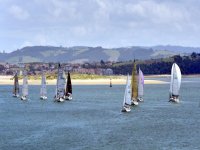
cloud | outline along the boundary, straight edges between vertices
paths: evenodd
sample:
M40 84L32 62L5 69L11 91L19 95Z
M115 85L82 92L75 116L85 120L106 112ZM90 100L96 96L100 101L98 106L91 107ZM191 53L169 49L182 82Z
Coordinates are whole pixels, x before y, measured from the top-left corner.
M16 5L12 5L9 9L10 14L15 18L20 20L24 20L29 18L30 16L28 12L24 9L23 9L20 7Z
M33 0L31 5L29 1L19 0L17 1L10 0L1 2L0 9L0 25L1 29L0 41L2 49L9 49L10 45L19 43L19 48L22 43L36 45L67 45L81 45L95 46L99 45L104 46L114 47L130 45L146 45L169 44L179 43L183 45L195 46L199 45L200 33L200 1L198 0L146 0L75 0Z

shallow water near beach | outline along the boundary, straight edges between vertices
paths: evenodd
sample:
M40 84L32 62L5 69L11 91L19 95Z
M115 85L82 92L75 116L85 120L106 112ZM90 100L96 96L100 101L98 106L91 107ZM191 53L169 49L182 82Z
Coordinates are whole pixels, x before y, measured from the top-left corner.
M179 149L183 150L194 149L200 149L200 78L183 78L180 94L180 104L173 104L168 102L168 98L169 84L150 85L145 85L145 91L144 102L140 103L138 107L133 107L131 113L120 113L124 94L125 85L115 85L111 88L107 85L77 85L73 86L73 100L62 103L57 103L53 102L55 90L55 86L48 86L48 100L39 100L39 94L40 86L29 86L29 99L26 103L12 97L12 86L0 85L0 149L5 150L16 149L14 150L30 149L41 149L57 150L64 149L140 149L167 149ZM158 80L169 81L167 78Z

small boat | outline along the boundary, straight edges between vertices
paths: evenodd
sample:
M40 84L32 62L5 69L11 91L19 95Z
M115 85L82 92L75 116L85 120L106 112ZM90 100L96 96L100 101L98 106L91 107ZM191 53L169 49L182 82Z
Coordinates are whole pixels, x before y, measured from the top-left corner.
M138 84L137 77L138 79L137 75L136 64L134 59L134 66L132 71L131 86L131 95L132 103L130 104L137 106L138 104L137 100L138 96Z
M72 100L72 87L70 74L68 71L67 82L65 90L65 100Z
M112 87L112 79L110 77L110 87Z
M179 101L179 92L181 84L181 72L179 66L175 63L173 63L171 70L171 80L170 84L169 97L169 102L173 102L178 103Z
M64 75L63 70L61 67L60 62L58 65L58 71L57 80L56 89L56 93L54 98L55 102L64 102L65 98L65 81L66 83Z
M27 100L28 92L28 82L27 71L25 70L23 70L23 79L22 92L21 100Z
M144 86L144 77L143 73L139 67L138 83L138 99L137 97L138 102L142 102L143 100Z
M123 106L121 111L124 112L130 112L131 110L131 85L129 77L129 75L127 75L127 78L125 91L123 103Z
M19 97L19 84L18 77L18 73L16 72L14 76L14 84L13 93L13 97Z
M45 100L47 99L47 95L46 82L46 77L44 71L42 71L42 75L41 84L40 95L40 99Z

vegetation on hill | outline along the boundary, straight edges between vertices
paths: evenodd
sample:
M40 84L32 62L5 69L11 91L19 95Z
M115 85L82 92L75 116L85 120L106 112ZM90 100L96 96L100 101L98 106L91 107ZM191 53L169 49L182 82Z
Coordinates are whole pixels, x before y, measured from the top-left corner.
M184 56L176 55L172 57L168 58L154 59L142 61L137 60L137 68L139 68L139 66L144 73L145 74L170 74L171 70L171 67L174 62L178 64L181 70L182 74L200 74L200 53L198 54L194 52L189 56ZM121 62L115 63L112 67L113 70L115 74L122 74L124 75L128 73L131 74L133 66L133 61L130 61L126 62Z

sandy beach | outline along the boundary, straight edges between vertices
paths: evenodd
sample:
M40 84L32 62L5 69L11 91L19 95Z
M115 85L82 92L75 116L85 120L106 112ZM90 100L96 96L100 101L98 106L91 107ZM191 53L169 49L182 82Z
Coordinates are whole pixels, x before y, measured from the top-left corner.
M108 79L81 79L83 80L77 79L72 79L72 84L75 85L106 85L110 83L110 80ZM12 76L0 76L0 85L13 85L14 80L13 82L12 77ZM147 84L167 84L167 82L162 81L153 79L151 80L150 81L149 79L144 81L146 85ZM117 79L112 79L112 83L113 85L117 84L122 85L126 83L126 78L121 78ZM40 85L41 83L41 81L39 80L28 80L29 85ZM47 84L50 85L54 85L56 84L56 80L55 79L53 80L47 80ZM19 83L22 84L22 80L19 80Z

